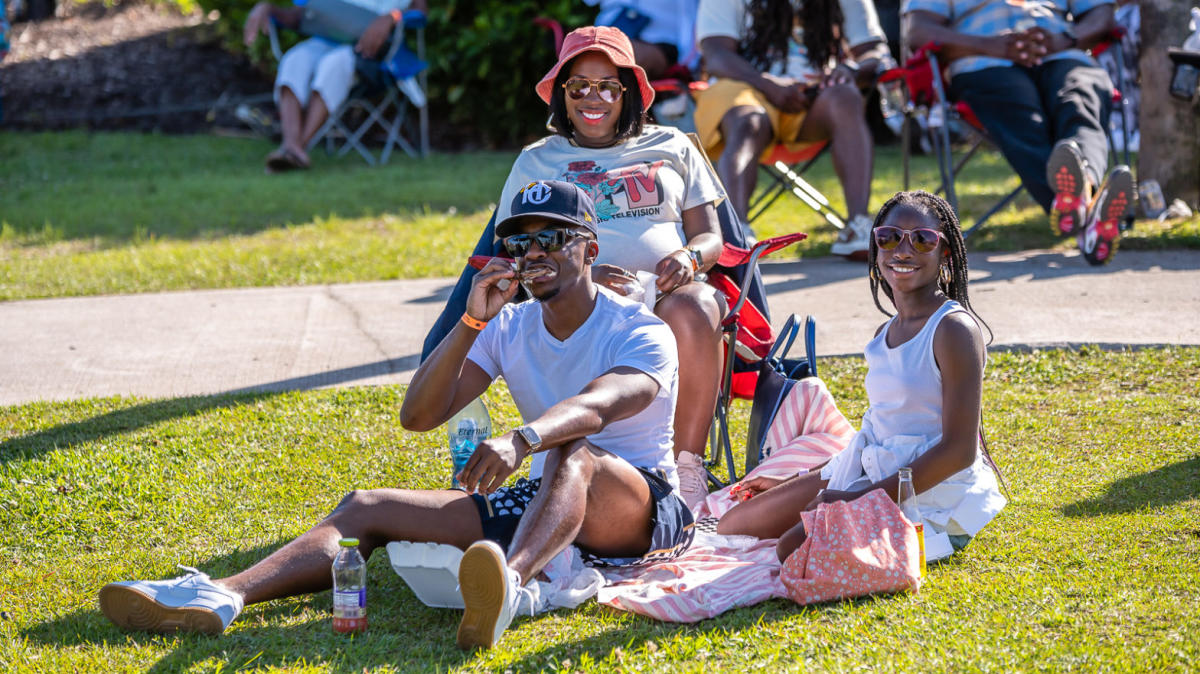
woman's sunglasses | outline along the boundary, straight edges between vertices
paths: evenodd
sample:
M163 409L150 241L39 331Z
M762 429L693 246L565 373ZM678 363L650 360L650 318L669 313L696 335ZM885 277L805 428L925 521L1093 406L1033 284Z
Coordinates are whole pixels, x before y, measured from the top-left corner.
M936 249L940 240L946 238L940 231L930 228L920 228L908 230L893 226L884 225L874 228L873 234L876 245L882 250L891 250L897 248L904 238L908 238L914 250L919 253L928 253Z
M594 80L573 77L565 82L562 86L568 96L575 100L583 100L594 88L601 100L608 103L615 102L627 88L617 81L611 80Z
M561 250L571 239L584 236L574 230L558 229L547 229L532 233L525 233L508 236L503 239L503 244L507 252L515 258L520 258L527 254L533 242L536 241L541 249L548 253Z

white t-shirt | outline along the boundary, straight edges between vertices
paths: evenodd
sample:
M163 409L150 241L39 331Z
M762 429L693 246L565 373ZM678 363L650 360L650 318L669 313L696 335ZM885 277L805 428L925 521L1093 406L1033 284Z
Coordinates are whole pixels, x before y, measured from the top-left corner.
M612 26L622 11L631 8L649 19L637 40L651 44L666 43L676 47L680 61L685 61L694 49L694 26L698 0L584 0L585 4L593 6L599 5L600 9L594 23L598 26Z
M708 37L730 37L742 44L754 22L747 11L748 0L700 0L696 23L696 40L698 44ZM847 42L852 46L878 41L886 42L886 36L881 27L873 2L866 0L840 0L844 19L843 27ZM787 59L776 63L770 70L771 74L801 79L822 69L813 67L809 62L803 42L803 35L801 27L795 27L789 46ZM793 0L793 7L800 7L802 0Z
M658 383L658 391L650 405L633 416L615 421L587 439L591 443L622 458L637 467L662 470L673 487L678 488L673 451L673 418L677 394L677 349L671 329L639 303L632 302L600 288L594 309L584 323L563 342L554 338L543 325L542 304L535 300L507 305L484 327L467 356L493 378L503 375L523 420L528 423L542 416L553 405L578 394L588 383L614 368L624 366L646 373ZM541 476L545 454L535 453L530 466L531 477Z
M593 197L598 219L599 263L616 265L632 271L653 272L660 259L686 245L681 222L684 210L725 198L724 191L701 155L685 134L672 127L647 125L641 135L607 148L584 148L559 135L546 137L526 147L514 163L503 189L497 214L497 222L508 216L513 197L524 185L537 180L557 179L577 184Z

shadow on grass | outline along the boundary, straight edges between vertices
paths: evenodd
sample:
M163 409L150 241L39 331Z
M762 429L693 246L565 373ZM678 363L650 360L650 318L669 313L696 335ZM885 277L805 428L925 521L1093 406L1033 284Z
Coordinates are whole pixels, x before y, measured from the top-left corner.
M189 669L202 661L223 660L236 669L251 663L256 667L285 667L307 662L332 671L362 671L367 667L393 665L402 671L448 669L475 657L457 649L454 642L460 612L425 607L386 564L386 554L381 547L371 563L371 627L365 635L350 637L333 633L328 614L331 600L327 591L247 607L222 636L195 634L164 635L123 631L108 621L95 602L99 587L93 588L90 605L20 631L22 639L56 649L103 648L154 648L166 640L174 640L172 651L146 667L150 672L175 672ZM193 562L216 578L244 570L288 542L283 539ZM295 617L302 614L319 616L296 624Z
M1062 508L1063 514L1069 517L1083 517L1134 512L1140 510L1170 505L1200 496L1200 455L1165 466L1150 472L1119 479L1111 483L1103 494L1067 505Z
M110 436L131 432L172 419L198 415L209 411L251 404L262 399L292 390L308 390L407 371L418 366L419 355L414 354L395 359L387 359L365 364L259 384L210 396L195 396L148 402L127 407L84 420L67 423L19 437L0 442L0 464L16 459L31 459L60 447L88 443Z

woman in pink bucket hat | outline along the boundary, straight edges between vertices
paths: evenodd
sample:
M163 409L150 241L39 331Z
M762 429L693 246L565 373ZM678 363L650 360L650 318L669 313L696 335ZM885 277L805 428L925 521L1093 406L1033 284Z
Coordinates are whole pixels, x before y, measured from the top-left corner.
M617 28L589 26L566 35L557 62L536 86L537 94L549 105L551 135L526 147L515 162L500 197L496 221L506 218L513 198L522 187L536 180L556 179L574 183L591 194L597 209L600 251L593 272L594 281L615 294L637 296L652 273L657 277L647 291L649 307L672 328L680 357L679 394L674 426L679 491L690 507L708 495L702 462L719 386L721 347L719 327L724 305L710 286L695 279L715 264L723 247L715 206L726 194L701 153L684 134L674 128L647 124L644 116L655 95L642 68L635 63L632 44Z

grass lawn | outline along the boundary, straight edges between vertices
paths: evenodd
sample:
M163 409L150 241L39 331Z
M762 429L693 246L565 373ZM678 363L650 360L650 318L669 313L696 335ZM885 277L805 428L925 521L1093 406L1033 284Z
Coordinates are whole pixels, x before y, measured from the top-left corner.
M449 478L444 434L413 435L400 430L396 418L402 388L376 388L170 400L102 399L0 408L0 665L3 671L231 671L246 668L355 671L665 671L783 670L1000 671L1024 670L1177 671L1192 669L1200 655L1200 425L1195 383L1200 377L1200 348L1177 348L1133 353L1090 350L993 354L985 384L985 417L995 458L1004 469L1014 500L960 556L932 569L921 593L801 607L780 599L693 625L663 624L595 605L518 621L495 651L465 655L454 648L455 611L424 608L390 570L382 553L370 562L370 632L353 640L331 634L328 593L250 607L223 637L162 637L118 632L96 609L97 588L114 579L170 577L181 562L220 576L241 568L307 528L353 486L441 487ZM861 359L823 360L830 388L856 423L865 408ZM514 426L518 415L499 391L489 399L498 431ZM746 407L737 406L735 434L744 434Z
M271 146L265 141L213 137L71 132L29 134L0 132L0 286L0 300L198 288L305 284L457 275L490 214L516 152L482 152L434 156L422 161L399 156L386 167L369 168L358 157L330 158L317 151L312 171L279 176L263 175L262 158ZM1005 250L1074 245L1052 237L1041 210L1024 196L970 241L974 249ZM760 236L806 230L812 237L791 254L815 257L827 254L835 232L793 198L780 200L754 227ZM962 210L970 221L1018 183L998 154L981 156L959 183ZM1126 248L1200 247L1200 218L1172 223L1141 222L1121 243ZM877 206L902 185L899 151L895 146L881 148L876 163L873 206ZM811 181L840 207L842 193L826 157L811 172ZM917 157L914 168L914 187L931 187L937 172L932 157Z

